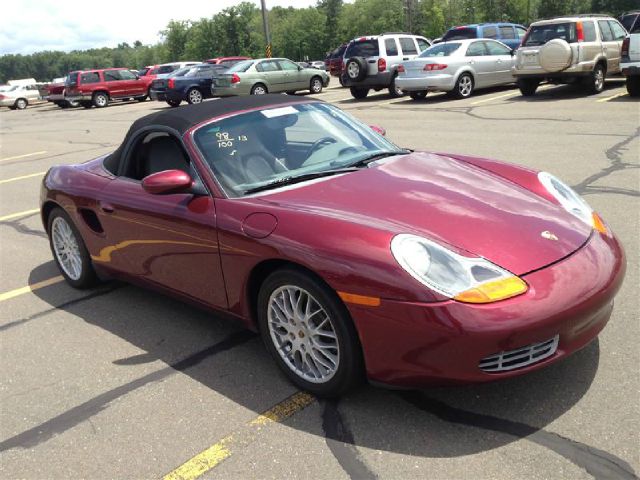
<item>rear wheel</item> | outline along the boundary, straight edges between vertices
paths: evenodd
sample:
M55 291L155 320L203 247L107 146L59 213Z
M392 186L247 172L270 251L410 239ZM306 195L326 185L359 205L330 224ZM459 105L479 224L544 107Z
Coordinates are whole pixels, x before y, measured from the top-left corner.
M28 104L27 100L23 98L20 98L16 100L14 105L16 109L17 109L21 110L26 108Z
M628 94L632 97L636 97L640 96L640 76L628 76L626 79L626 87Z
M453 91L453 95L458 98L462 99L470 97L472 95L474 88L474 84L473 77L468 73L464 73L459 76L457 80Z
M323 87L323 83L321 78L319 77L313 77L310 82L310 89L311 93L316 94L318 94L322 92Z
M517 79L517 85L520 91L522 96L531 96L535 95L535 93L541 81L534 79Z
M51 249L55 260L63 276L71 286L81 289L91 287L98 281L87 249L77 229L66 212L60 208L55 208L51 213L48 219L48 231Z
M187 102L190 104L197 104L202 103L203 99L203 95L202 94L198 89L194 88L191 88L187 93Z
M143 102L147 100L147 95L143 95L145 96L135 97L135 99L139 102Z
M602 92L604 90L606 71L602 64L597 64L594 69L589 76L585 78L585 86L588 93L595 94Z
M388 89L389 93L392 98L396 98L404 96L405 94L396 84L396 78L398 77L394 75L394 76Z
M103 92L98 92L93 95L93 100L92 98L93 105L97 108L103 108L107 106L109 102L109 98L107 94Z
M92 102L90 101L81 101L80 104L83 107L87 109L92 107Z
M369 88L365 88L351 87L350 90L352 96L356 99L362 99L366 98L369 92Z
M416 100L420 100L426 98L428 92L425 90L423 91L418 91L410 92L409 95L411 99Z
M355 386L362 377L362 356L357 334L347 310L334 291L310 274L294 269L284 269L272 273L264 282L259 292L257 305L259 327L267 349L290 380L299 387L320 396L339 396Z
M251 89L250 94L253 95L263 95L268 93L267 87L263 84L259 83L254 85Z
M179 100L167 100L166 102L172 107L178 107L180 105L181 101Z

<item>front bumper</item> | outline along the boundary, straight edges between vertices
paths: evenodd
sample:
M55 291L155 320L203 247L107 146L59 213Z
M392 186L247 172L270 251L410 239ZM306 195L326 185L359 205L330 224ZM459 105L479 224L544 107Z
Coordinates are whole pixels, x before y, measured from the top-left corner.
M409 387L463 383L485 382L520 375L543 367L567 356L591 342L605 326L611 315L614 297L623 281L625 266L624 252L615 237L594 232L588 243L568 257L550 266L523 276L530 288L525 294L506 300L489 304L475 305L449 301L429 304L384 300L376 308L347 304L361 339L368 378L377 383ZM480 369L479 362L489 356L553 339L557 334L559 338L557 350L552 356L520 369L497 373L488 373Z
M455 85L455 78L449 74L436 74L417 77L408 77L400 75L396 79L396 84L401 90L409 92L416 91L452 91Z

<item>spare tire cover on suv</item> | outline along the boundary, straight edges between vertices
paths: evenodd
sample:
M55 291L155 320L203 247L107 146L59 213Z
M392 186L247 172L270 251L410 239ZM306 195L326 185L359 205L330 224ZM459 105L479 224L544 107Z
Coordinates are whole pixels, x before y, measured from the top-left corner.
M361 81L366 77L367 73L367 64L366 60L362 57L353 57L346 61L345 68L347 77L352 81Z
M547 71L552 72L557 72L565 69L571 64L572 56L571 46L563 39L556 38L549 41L539 50L539 61L542 68Z

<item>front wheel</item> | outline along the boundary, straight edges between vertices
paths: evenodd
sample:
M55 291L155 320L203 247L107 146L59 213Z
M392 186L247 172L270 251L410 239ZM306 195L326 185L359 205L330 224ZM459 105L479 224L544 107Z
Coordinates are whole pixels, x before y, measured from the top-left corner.
M202 103L203 99L203 95L202 94L198 89L194 88L191 88L187 93L187 102L190 104L197 104Z
M82 289L93 286L98 280L93 267L90 256L78 231L66 212L60 208L55 208L51 213L48 219L48 230L50 245L57 266L68 283L75 288Z
M28 104L27 100L22 98L16 100L14 105L16 109L22 110L26 108Z
M453 95L458 98L462 99L470 97L472 95L474 88L474 84L473 77L468 73L464 73L459 76L456 82L453 92Z
M336 294L322 282L309 274L296 269L283 269L273 273L264 281L258 296L258 320L261 333L267 349L290 380L299 387L319 396L332 397L342 395L357 384L362 377L362 355L358 337L348 312Z
M323 88L323 84L322 80L318 77L313 77L310 82L310 92L314 94L318 94L322 92Z
M636 97L640 96L640 76L628 76L626 79L626 87L628 94L632 97Z
M423 91L418 91L410 92L409 95L412 100L421 100L425 98L426 98L428 92L425 90Z

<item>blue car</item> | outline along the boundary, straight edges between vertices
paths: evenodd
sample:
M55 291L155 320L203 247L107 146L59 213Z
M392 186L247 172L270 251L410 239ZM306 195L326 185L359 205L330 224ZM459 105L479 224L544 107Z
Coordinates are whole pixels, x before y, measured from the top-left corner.
M448 30L439 40L441 42L464 39L487 38L497 40L515 50L519 47L521 40L526 33L527 29L521 25L510 23L485 23L481 24L474 24L454 27Z
M182 101L186 101L191 104L201 103L206 98L211 98L211 87L213 78L226 70L229 66L204 63L175 71L166 78L156 79L151 83L150 95L153 100L166 101L170 106L175 107L179 106Z

